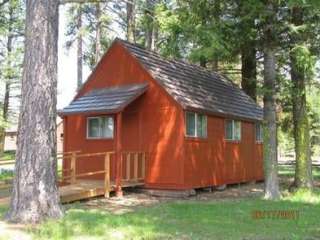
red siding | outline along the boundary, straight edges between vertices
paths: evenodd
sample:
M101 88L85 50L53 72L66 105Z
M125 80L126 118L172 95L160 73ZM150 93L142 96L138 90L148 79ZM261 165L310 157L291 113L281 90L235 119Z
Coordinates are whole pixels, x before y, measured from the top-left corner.
M185 185L193 188L233 183L243 182L263 179L262 158L262 145L255 143L254 123L246 122L241 122L242 130L242 134L241 141L238 142L225 140L225 119L218 117L208 116L208 137L205 139L194 139L189 137L185 137Z
M183 137L184 131L181 122L183 122L183 112L179 105L160 87L132 56L122 48L122 46L116 43L102 60L96 70L92 75L79 94L80 96L93 89L103 88L111 86L124 85L134 83L148 82L149 86L148 91L126 108L123 113L122 136L122 146L124 151L143 151L147 152L146 175L146 185L151 187L162 186L166 188L183 188L183 145L184 141ZM86 139L86 116L82 115L68 116L64 118L67 129L65 135L65 151L81 150L83 152L95 152L114 151L114 145L113 140L92 140ZM102 168L102 160L86 159L80 161L77 167L80 172Z
M208 117L208 138L203 140L187 138L184 135L184 111L166 92L119 43L115 43L107 53L80 92L79 96L93 89L144 82L149 82L149 90L125 109L123 113L122 132L122 146L124 151L144 151L148 153L146 171L146 188L183 189L262 179L262 154L261 145L255 144L254 139L254 123L242 122L242 141L238 143L226 142L224 138L224 119L217 117ZM64 151L80 150L84 153L114 151L114 140L86 140L86 120L87 116L83 115L65 116ZM77 166L79 172L95 170L103 167L102 159L82 159Z

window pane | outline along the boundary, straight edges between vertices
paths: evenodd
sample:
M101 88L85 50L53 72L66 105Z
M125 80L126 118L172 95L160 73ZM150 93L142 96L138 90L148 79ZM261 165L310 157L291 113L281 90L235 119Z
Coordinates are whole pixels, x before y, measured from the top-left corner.
M234 140L241 140L241 122L239 121L234 121Z
M229 140L232 140L233 138L233 126L232 122L234 121L230 120L226 120L225 125L226 123L225 128L225 138Z
M187 112L186 115L186 135L189 136L195 136L195 113L193 113Z
M94 138L99 137L100 133L99 135L99 118L89 118L88 121L88 137L90 137Z
M256 141L262 141L262 125L260 123L256 123Z
M102 136L100 137L107 138L112 138L113 136L113 128L114 130L113 118L111 117L102 117L101 120L101 130Z
M197 117L197 136L200 137L207 137L207 119L205 115L198 114Z

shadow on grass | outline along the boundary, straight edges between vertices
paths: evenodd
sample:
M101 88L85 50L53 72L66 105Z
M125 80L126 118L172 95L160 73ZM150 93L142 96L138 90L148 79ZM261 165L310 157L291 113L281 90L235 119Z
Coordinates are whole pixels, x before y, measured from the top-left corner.
M234 239L316 239L320 238L319 222L320 209L318 204L293 201L290 198L279 201L266 201L259 199L245 199L234 201L204 202L184 201L173 203L165 203L149 208L141 208L134 212L121 215L116 215L95 210L70 209L62 220L54 222L50 221L38 227L33 233L36 238L41 239L67 239L81 237L85 238L122 239ZM254 211L298 211L300 216L296 219L289 219L271 218L257 219L253 217Z

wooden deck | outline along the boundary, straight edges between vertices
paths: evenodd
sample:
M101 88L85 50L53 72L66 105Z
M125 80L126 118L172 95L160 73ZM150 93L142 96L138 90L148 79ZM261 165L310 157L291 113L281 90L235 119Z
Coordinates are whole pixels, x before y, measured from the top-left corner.
M80 200L98 196L102 196L109 197L109 193L116 190L116 186L115 182L111 180L111 169L110 165L111 157L115 152L89 153L80 154L78 150L73 152L65 152L57 156L57 159L62 161L69 160L70 164L69 168L64 168L58 172L60 177L59 178L60 182L64 183L68 182L70 184L58 186L62 204L65 203ZM129 187L141 186L144 185L146 152L123 152L119 155L118 153L116 177L112 179L117 179L118 184L117 191ZM104 168L91 172L87 172L77 173L77 161L79 158L90 157L99 157L99 156L103 158ZM10 197L10 192L11 184L0 184L0 205L5 205L9 203ZM103 180L88 180L94 175L100 175L104 175ZM13 160L2 165L14 164ZM121 174L125 173L124 176Z
M74 184L59 187L59 190L62 204L63 203L71 202L73 201L85 199L98 196L105 196L104 181L94 180L76 180L78 181ZM143 182L129 181L123 181L122 184L122 188L141 186L145 184ZM111 182L111 187L110 192L116 191L115 190L115 186L116 186L114 182Z
M69 185L61 186L59 187L59 191L62 203L66 203L90 198L100 196L104 196L105 194L104 181L102 180L77 180L77 182L73 184ZM122 184L122 188L141 186L145 184L143 182L131 181L123 181ZM10 197L3 197L1 198L0 199L0 206L3 205L8 205L10 201ZM115 183L111 181L111 187L110 192L111 192L115 191Z

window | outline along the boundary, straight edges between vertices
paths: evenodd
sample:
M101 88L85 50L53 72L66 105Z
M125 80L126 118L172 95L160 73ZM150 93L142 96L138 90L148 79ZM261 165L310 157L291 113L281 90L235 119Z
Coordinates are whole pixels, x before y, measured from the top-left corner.
M240 121L232 120L226 120L225 125L225 139L230 140L240 141L241 139L241 123Z
M92 138L96 139L105 138L113 138L114 124L113 118L111 117L89 117L87 120L87 138Z
M261 123L256 123L255 126L255 132L256 138L256 142L262 142L263 140L263 131Z
M207 118L205 115L196 113L188 112L186 112L186 135L190 137L197 137L206 138L207 136Z

